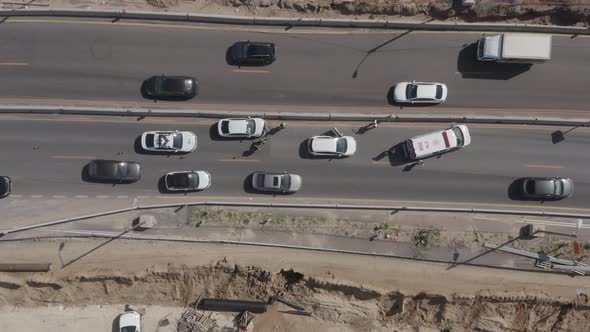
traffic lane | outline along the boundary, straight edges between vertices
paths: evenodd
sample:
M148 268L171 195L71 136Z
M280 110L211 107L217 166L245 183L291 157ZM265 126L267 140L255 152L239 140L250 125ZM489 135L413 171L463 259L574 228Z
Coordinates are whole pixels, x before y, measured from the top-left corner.
M0 97L41 97L133 101L142 100L138 90L144 79L157 73L195 75L201 82L200 102L209 103L356 106L387 106L387 93L395 82L414 79L445 82L450 88L448 107L502 107L570 109L585 109L589 98L584 92L585 80L590 72L584 62L590 55L587 39L554 36L554 58L508 80L464 79L458 69L458 56L464 46L476 40L480 34L409 33L399 37L404 31L395 31L390 34L308 35L159 28L156 24L143 28L117 25L23 24L9 24L4 27L9 33L0 36L10 51L7 58L31 62L27 68L4 68L0 80L6 88L0 91ZM279 58L272 66L239 71L225 63L225 51L235 40L271 40L279 45ZM11 36L28 35L21 40ZM552 82L568 82L568 84L552 84ZM478 78L486 73L475 73Z
M244 178L255 170L287 171L301 174L304 178L304 189L296 196L356 198L440 200L444 196L448 201L512 203L506 194L512 180L522 176L572 176L576 184L576 192L573 198L558 202L545 202L545 206L571 206L584 207L589 178L583 173L588 157L575 152L579 147L567 143L588 144L588 132L582 129L561 144L560 151L549 151L540 137L546 135L545 131L527 128L488 126L471 126L475 141L471 146L438 159L428 159L423 165L404 172L404 166L392 167L386 159L376 162L372 159L392 145L406 138L444 126L407 124L390 127L382 126L357 137L360 146L357 155L343 160L304 160L298 155L300 144L308 137L320 134L330 128L330 124L299 124L291 121L288 128L271 137L263 149L246 158L233 158L247 151L252 141L211 141L207 135L212 125L201 121L175 119L164 124L124 120L98 122L61 121L6 121L2 123L2 139L7 151L2 156L2 169L15 179L15 194L92 195L152 195L157 193L157 182L167 171L201 169L212 172L213 184L207 194L238 195L244 194ZM158 129L196 130L199 137L198 151L182 156L148 155L134 153L133 141L144 131ZM140 161L143 166L142 180L134 184L118 185L85 183L81 179L81 171L85 164L94 158ZM561 153L567 156L569 164L562 168L530 168L523 164L506 162L511 159L542 165L538 160L545 153ZM357 127L337 124L347 134ZM513 203L535 205L539 202L515 202ZM392 186L399 186L405 190L391 190Z

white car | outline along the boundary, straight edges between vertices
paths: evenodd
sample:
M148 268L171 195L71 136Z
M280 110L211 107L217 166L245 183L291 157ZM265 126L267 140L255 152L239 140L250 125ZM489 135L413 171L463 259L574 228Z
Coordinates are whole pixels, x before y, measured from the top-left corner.
M166 174L164 180L165 186L167 190L172 191L190 191L203 190L209 188L211 184L211 176L209 172L203 171L181 171L177 172L171 172Z
M186 131L150 131L142 134L141 139L141 145L143 149L147 151L174 152L190 152L195 150L197 146L197 138L194 133Z
M294 193L300 189L302 185L302 177L296 174L278 173L258 172L254 172L252 178L252 185L255 190L267 192L290 193Z
M356 141L353 137L349 136L336 137L330 136L314 136L309 139L308 144L308 152L314 156L324 156L347 157L355 154L357 145Z
M231 118L229 119L223 119L218 122L218 133L221 137L236 138L259 138L265 133L267 128L265 120L258 118Z
M413 81L411 82L401 82L396 84L394 88L394 101L401 103L441 103L446 100L448 92L446 85L441 83L427 82L419 82Z
M119 322L118 326L120 332L141 332L141 316L138 312L132 311L128 311L123 313L119 317Z

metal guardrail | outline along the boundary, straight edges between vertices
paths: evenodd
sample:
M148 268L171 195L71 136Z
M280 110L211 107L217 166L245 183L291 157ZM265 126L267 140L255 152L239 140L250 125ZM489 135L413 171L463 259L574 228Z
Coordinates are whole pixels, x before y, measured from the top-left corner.
M439 212L452 213L481 213L492 214L515 215L542 216L589 219L590 214L580 214L538 211L516 210L483 209L479 208L450 208L428 207L416 207L399 205L395 206L375 205L333 204L309 204L287 203L263 203L241 202L206 201L204 202L195 202L163 204L137 206L69 218L38 224L7 230L0 232L0 237L13 233L71 222L103 216L138 210L144 210L188 206L217 206L250 207L289 208L322 209L368 210L389 211L393 210L398 211Z
M420 23L394 22L382 20L346 20L311 18L256 17L249 17L214 15L207 15L175 12L161 13L140 11L98 10L98 11L56 8L50 9L0 10L0 16L9 17L53 16L60 17L78 17L120 19L153 20L241 25L304 27L352 28L373 29L419 30L428 31L462 31L485 32L522 32L577 35L590 35L590 29L582 27L569 27L534 25L502 24L445 23Z
M569 118L526 116L501 116L479 115L443 114L422 114L400 113L369 114L357 113L335 113L319 112L315 113L283 112L247 112L223 111L164 109L154 110L146 108L110 108L63 106L42 106L0 105L0 114L48 114L81 115L150 117L177 117L210 118L218 119L230 117L242 117L249 116L262 117L268 120L322 121L371 121L376 120L380 122L411 122L454 123L501 124L520 124L533 125L590 127L590 118Z

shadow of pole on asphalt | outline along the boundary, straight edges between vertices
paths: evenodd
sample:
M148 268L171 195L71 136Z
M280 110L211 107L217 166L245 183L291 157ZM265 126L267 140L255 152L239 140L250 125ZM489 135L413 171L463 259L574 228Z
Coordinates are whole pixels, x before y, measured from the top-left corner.
M365 56L363 57L355 69L355 70L352 75L353 79L357 78L360 67L369 56L377 51L381 48L393 42L414 31L415 30L408 30L398 35L373 48L366 52ZM430 22L434 20L434 18L430 19L420 24L425 24Z

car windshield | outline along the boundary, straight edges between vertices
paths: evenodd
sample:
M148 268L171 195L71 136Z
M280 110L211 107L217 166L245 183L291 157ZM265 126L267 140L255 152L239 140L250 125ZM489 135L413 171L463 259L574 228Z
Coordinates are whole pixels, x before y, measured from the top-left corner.
M8 183L2 178L0 178L0 194L3 194L7 192L8 190Z
M463 146L464 144L464 137L462 132L460 128L458 127L454 127L452 130L457 138L457 146Z
M345 153L347 149L347 142L346 138L339 138L337 141L336 148L336 152L341 153Z
M255 132L256 126L255 121L251 119L247 119L249 120L246 120L246 134L252 134Z
M554 180L555 188L555 193L559 195L563 195L564 187L563 189L563 184L561 180L556 180L555 182Z
M229 132L229 121L225 120L227 121L222 121L221 124L221 130L224 134L228 134Z
M153 134L146 134L146 136L145 143L148 148L153 148L154 146L154 139L155 135Z
M134 326L125 326L120 329L120 332L136 332L137 330L138 329Z
M413 99L417 97L417 92L418 86L414 84L408 84L406 90L406 95L407 99Z
M289 190L289 189L291 185L291 179L290 175L282 175L281 178L280 188L283 190Z
M438 99L441 99L442 98L443 90L442 85L436 85L436 93L435 97Z
M173 134L173 147L176 149L180 149L182 148L183 138L181 133L177 133Z

